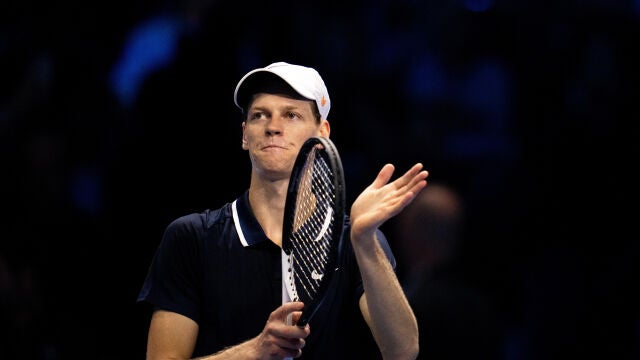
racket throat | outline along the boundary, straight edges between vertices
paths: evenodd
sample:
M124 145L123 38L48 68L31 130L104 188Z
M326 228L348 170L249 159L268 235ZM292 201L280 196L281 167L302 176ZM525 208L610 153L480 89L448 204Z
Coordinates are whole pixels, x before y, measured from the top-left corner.
M293 301L299 301L299 298L295 290L295 286L293 277L292 256L287 254L284 250L281 252L282 274L282 304Z

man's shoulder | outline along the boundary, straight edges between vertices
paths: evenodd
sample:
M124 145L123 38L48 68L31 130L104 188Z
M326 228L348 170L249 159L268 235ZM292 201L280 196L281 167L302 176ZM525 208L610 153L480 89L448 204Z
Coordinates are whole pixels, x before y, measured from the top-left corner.
M222 206L216 209L208 209L200 213L202 220L208 229L209 228L220 223L224 223L232 219L232 208L231 203L227 203Z
M180 216L171 222L168 227L173 229L180 228L184 229L203 230L211 229L227 222L232 218L231 203L227 203L220 207L215 209L206 209L199 212L194 212Z

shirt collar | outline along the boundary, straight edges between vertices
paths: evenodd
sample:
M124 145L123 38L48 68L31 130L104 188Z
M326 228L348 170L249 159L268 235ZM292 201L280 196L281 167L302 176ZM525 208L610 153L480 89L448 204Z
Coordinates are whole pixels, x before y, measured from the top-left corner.
M265 241L269 241L260 225L254 215L250 207L248 196L248 189L244 194L235 200L232 204L233 217L237 233L238 233L240 241L244 247L252 246Z

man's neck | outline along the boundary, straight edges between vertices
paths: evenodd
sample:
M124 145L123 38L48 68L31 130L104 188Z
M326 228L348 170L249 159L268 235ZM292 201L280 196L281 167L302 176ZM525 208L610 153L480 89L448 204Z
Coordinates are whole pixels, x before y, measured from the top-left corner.
M256 181L252 180L249 192L249 203L254 215L268 238L278 246L282 246L282 229L284 214L284 208L288 186L288 179L274 182Z

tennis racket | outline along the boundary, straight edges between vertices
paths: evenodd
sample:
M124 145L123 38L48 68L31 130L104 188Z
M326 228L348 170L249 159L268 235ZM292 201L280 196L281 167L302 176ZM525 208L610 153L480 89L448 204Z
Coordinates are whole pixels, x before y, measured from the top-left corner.
M345 218L345 184L342 163L335 145L330 139L323 137L312 137L305 142L298 153L291 175L285 205L283 228L283 250L288 257L289 265L288 272L285 276L292 300L305 302L302 314L296 324L303 327L308 323L322 303L328 286L335 271L338 248L342 235Z

